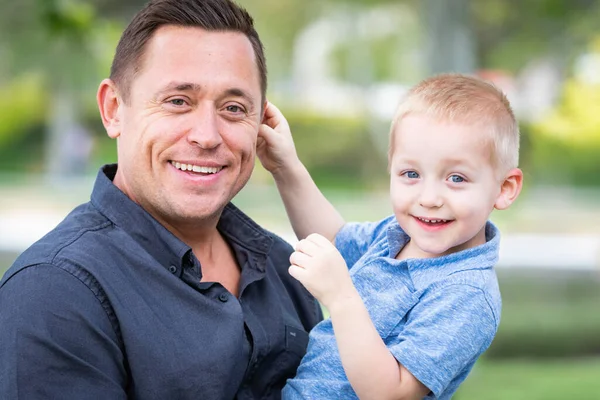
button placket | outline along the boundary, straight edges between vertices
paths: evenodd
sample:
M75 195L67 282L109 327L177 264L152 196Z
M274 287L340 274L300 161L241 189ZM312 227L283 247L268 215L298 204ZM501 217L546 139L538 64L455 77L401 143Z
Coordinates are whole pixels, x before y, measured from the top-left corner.
M229 295L227 293L223 292L218 297L220 301L225 303L226 302L229 300Z

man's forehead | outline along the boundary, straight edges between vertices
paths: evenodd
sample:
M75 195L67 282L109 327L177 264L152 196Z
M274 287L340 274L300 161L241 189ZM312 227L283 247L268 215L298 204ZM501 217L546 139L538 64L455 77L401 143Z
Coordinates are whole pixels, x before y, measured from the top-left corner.
M146 45L145 51L140 60L137 77L149 72L153 75L151 83L159 87L162 91L170 89L191 90L201 90L212 84L218 82L217 73L222 80L231 81L230 91L238 91L240 95L252 95L255 90L260 97L260 77L255 55L251 42L243 33L237 32L208 31L197 27L184 27L169 25L158 29Z

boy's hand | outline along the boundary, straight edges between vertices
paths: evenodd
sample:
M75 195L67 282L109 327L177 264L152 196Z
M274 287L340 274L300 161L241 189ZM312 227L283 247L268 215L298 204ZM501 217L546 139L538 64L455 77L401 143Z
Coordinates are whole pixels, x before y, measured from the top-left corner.
M299 162L290 129L286 119L277 107L268 101L263 121L259 129L257 143L257 155L264 168L273 174L292 166L295 162Z
M357 294L350 277L346 263L340 253L328 239L318 234L312 234L296 244L296 250L290 257L289 274L302 283L305 288L329 310L339 302L344 302Z

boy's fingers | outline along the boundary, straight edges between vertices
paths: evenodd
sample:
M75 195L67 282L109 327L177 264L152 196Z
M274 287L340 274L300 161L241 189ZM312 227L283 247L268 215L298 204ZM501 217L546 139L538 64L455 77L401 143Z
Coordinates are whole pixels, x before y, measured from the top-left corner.
M258 134L258 138L263 138L268 144L278 143L274 141L279 139L276 138L279 135L274 129L269 126L265 124L261 124L259 128Z
M275 117L279 119L282 119L283 115L281 111L279 110L277 106L270 102L268 102L267 108L269 116L271 117Z
M289 127L287 121L280 110L276 106L269 102L267 102L267 106L264 117L262 123L274 129L280 126L289 132Z
M296 244L295 248L297 252L300 252L309 255L314 255L319 250L319 246L315 243L307 238L301 240Z
M270 102L267 102L267 107L265 110L264 118L263 119L263 123L265 123L271 126L276 126L281 120L283 116L279 109L274 105Z
M268 139L269 136L275 134L275 133L272 128L267 125L263 123L259 127L258 135L259 139L261 137L265 139Z
M304 268L311 257L303 252L295 251L290 256L289 260L291 264L296 265L302 268Z
M305 240L309 242L313 243L317 246L322 248L323 247L330 247L333 245L332 244L328 239L321 235L316 233L315 233L308 235Z
M299 267L296 265L291 265L288 269L289 274L294 278L302 283L306 272L303 268Z

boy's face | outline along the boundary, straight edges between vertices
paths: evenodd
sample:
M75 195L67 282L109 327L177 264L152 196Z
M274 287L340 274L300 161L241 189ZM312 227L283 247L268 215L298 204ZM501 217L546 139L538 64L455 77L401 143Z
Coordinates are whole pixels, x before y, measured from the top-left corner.
M390 171L391 175L390 194L395 217L402 228L412 239L403 251L403 256L421 258L437 257L459 251L485 243L485 224L492 210L503 197L503 181L499 180L491 159L492 144L489 135L477 124L466 125L441 122L425 115L407 115L396 127L393 152Z

